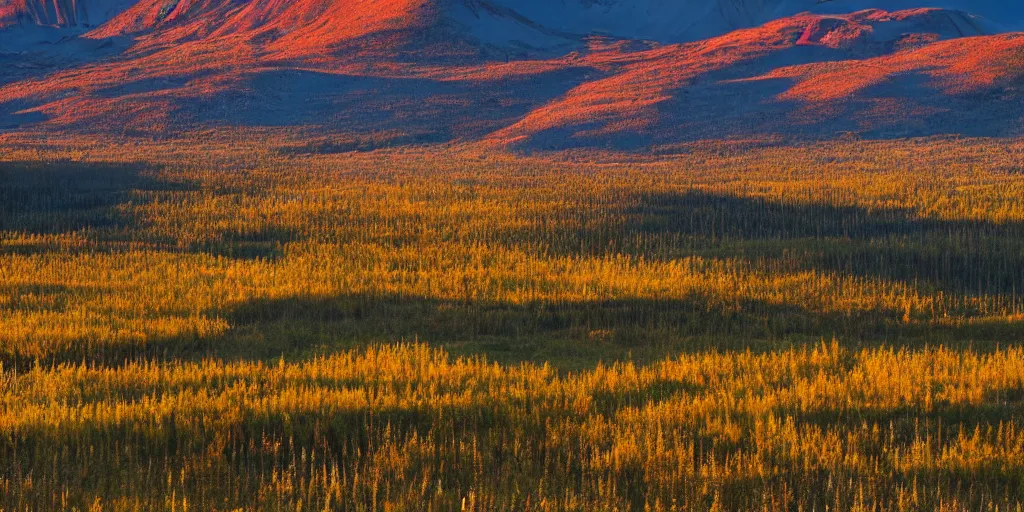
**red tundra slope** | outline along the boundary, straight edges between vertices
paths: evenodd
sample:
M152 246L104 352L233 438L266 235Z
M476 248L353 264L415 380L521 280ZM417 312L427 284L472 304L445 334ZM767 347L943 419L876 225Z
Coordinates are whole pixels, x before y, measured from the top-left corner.
M0 130L166 136L212 128L255 128L330 139L345 147L464 141L527 149L585 147L641 148L709 138L821 139L856 133L869 138L943 134L1014 136L1024 134L1024 36L962 11L930 8L836 12L837 0L829 9L781 16L761 24L733 29L717 17L721 34L694 40L693 31L674 33L652 8L672 4L671 16L686 20L688 2L636 2L653 14L634 13L629 5L610 2L599 12L585 2L556 20L528 17L532 3L473 0L263 0L96 0L89 11L84 1L0 0L0 20L8 20L0 41ZM801 8L800 0L778 0L771 10L758 3L757 16ZM56 26L59 37L40 44L35 25ZM612 28L603 34L581 33L586 24ZM619 26L598 15L617 16L632 24ZM104 21L96 28L83 22L86 14ZM693 15L718 16L703 9ZM731 19L756 20L753 14Z
M265 53L280 57L306 57L319 54L340 44L363 37L429 27L437 14L433 5L422 0L358 0L354 1L320 0L272 0L245 2L233 0L181 0L174 4L163 0L143 0L87 36L99 38L146 33L151 40L165 44L176 43L201 38L219 42L220 38L240 37L252 43L259 41Z

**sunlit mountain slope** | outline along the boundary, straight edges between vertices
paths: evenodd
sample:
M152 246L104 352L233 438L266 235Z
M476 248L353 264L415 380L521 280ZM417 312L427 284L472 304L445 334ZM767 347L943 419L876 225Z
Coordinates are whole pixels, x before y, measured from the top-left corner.
M125 4L117 0L50 2L19 0L0 6L6 25L0 35L0 130L41 130L157 136L217 127L284 129L347 141L340 147L464 141L522 148L615 147L632 149L709 138L829 138L854 133L873 138L955 133L1000 136L1021 134L1024 110L1020 87L1024 37L1014 32L1024 8L999 2L832 0L602 1L418 0L139 0ZM24 35L47 25L45 44ZM862 9L880 6L915 7L901 10Z

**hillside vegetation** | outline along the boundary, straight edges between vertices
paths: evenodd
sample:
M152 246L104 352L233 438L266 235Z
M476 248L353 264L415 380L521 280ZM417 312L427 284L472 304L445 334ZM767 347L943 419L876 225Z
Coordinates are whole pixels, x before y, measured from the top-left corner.
M0 3L0 130L140 138L185 137L194 132L224 129L279 130L354 141L352 149L416 145L481 143L512 150L605 149L644 151L663 145L732 138L813 142L852 134L875 139L933 136L1020 137L1024 132L1024 94L1019 81L1024 35L1018 31L1024 10L1010 2L951 0L934 5L910 1L722 0L565 1L481 0L216 0L169 2L162 0L96 0L89 2L19 0L7 6L23 14L60 6L121 13L96 28L3 26L5 8Z
M843 141L795 146L719 142L682 145L657 158L604 154L514 156L455 146L348 154L307 140L91 143L83 139L47 143L11 135L0 157L0 509L233 510L237 509L466 510L1018 510L1024 500L1024 298L1024 144L1012 140L928 139L894 142Z

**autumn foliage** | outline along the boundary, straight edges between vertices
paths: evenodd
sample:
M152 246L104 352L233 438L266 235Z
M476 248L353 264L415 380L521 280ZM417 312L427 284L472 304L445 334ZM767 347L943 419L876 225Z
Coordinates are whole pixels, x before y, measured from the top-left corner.
M591 153L583 164L570 153L525 157L458 147L333 154L303 138L257 143L251 134L237 139L112 143L107 140L5 137L0 178L0 509L231 510L240 509L705 510L770 509L1014 510L1020 507L1024 438L1021 431L1024 240L1020 142L977 139L926 139L898 142L844 141L792 147L749 142L692 144L658 158Z

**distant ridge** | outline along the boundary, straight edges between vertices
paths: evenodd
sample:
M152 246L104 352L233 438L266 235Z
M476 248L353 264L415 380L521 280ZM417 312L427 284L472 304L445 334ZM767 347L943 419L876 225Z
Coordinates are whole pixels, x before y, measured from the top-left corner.
M714 37L736 29L754 27L776 19L806 12L818 14L843 14L868 9L895 11L926 7L972 13L974 22L989 32L1020 30L1024 21L1024 4L999 0L563 0L555 2L547 0L79 0L0 0L0 26L18 23L55 27L102 27L93 34L98 37L138 33L183 23L221 33L242 29L293 30L338 30L341 36L412 24L429 24L443 19L460 25L485 42L541 46L555 38L571 38L596 34L619 38L678 43Z

